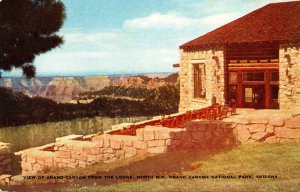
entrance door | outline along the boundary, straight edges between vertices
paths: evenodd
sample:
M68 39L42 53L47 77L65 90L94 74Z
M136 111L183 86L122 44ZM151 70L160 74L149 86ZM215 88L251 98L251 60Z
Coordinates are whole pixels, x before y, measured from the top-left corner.
M265 86L263 85L258 85L248 86L248 85L243 87L243 106L248 108L252 108L259 109L265 108Z

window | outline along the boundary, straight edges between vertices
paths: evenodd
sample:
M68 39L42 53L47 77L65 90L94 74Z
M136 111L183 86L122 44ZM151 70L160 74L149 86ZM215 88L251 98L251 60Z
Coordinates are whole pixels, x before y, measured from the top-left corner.
M279 72L271 72L270 78L272 79L270 79L271 81L272 82L278 82L279 80Z
M229 72L229 83L237 83L237 72Z
M206 86L205 69L205 65L203 64L193 64L194 78L194 98L200 98L205 99L206 97Z
M243 75L243 81L265 81L264 72L244 72Z

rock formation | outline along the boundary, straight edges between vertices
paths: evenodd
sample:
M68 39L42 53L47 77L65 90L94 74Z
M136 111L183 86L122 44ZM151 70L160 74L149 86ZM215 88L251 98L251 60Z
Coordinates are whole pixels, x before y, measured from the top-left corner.
M83 92L90 92L102 90L104 87L111 86L118 86L136 88L143 88L154 89L167 84L168 82L162 78L162 74L157 74L156 78L153 73L151 74L151 77L143 76L140 75L136 76L98 76L76 77L39 77L29 80L22 78L18 77L4 78L0 79L0 87L10 88L14 91L22 92L27 95L31 97L38 96L47 98L59 102L67 103L77 96Z

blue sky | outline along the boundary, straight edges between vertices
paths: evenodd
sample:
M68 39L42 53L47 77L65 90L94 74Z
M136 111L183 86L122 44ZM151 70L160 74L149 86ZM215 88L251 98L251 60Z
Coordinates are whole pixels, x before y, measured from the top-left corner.
M188 41L204 34L220 26L225 24L269 3L274 2L279 2L277 0L164 0L62 0L66 8L67 17L64 25L59 33L64 36L65 42L63 46L47 53L36 58L34 62L37 68L37 76L98 75L132 73L159 72L171 72L179 70L172 68L172 63L179 63L179 53L178 46ZM18 76L21 74L20 70L13 70L12 72L3 74L6 76Z

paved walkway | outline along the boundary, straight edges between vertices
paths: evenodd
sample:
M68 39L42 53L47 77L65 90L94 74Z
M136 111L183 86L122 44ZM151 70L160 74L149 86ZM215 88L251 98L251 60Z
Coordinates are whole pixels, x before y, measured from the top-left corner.
M278 116L283 117L290 117L298 115L300 115L300 109L299 111L297 110L291 111L287 110L269 109L261 109L243 108L238 108L237 110L237 114L229 117L230 118L225 118L228 120L238 117L249 117L253 118L258 117L260 118L265 117L274 117Z

